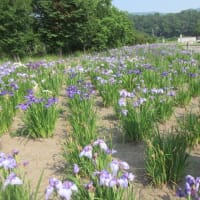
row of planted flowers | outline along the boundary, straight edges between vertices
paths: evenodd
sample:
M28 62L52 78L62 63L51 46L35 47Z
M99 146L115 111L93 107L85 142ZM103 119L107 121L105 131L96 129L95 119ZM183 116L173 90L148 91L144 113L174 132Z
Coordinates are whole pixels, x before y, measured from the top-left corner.
M28 90L33 90L35 94L44 96L44 93L46 93L46 97L53 97L57 96L63 83L64 61L50 62L45 61L41 62L29 63L24 64L20 63L12 63L10 62L2 64L0 67L2 70L0 76L0 115L1 119L0 124L0 133L1 135L7 131L12 123L14 116L16 115L18 104L21 104L24 100L24 96L28 96L27 95Z
M97 114L95 109L94 94L95 94L93 85L89 81L85 81L85 74L81 72L80 67L78 67L76 71L70 69L69 74L67 94L69 98L68 103L70 110L70 114L69 118L72 129L66 143L66 147L64 155L68 164L71 164L71 170L67 171L67 178L75 184L78 191L74 194L74 199L92 199L90 200L99 199L122 199L126 190L130 187L130 182L134 180L134 175L128 171L129 167L128 163L116 159L111 155L116 152L107 145L103 139L98 139L97 126L96 122ZM134 199L134 195L133 193L126 198L130 199Z

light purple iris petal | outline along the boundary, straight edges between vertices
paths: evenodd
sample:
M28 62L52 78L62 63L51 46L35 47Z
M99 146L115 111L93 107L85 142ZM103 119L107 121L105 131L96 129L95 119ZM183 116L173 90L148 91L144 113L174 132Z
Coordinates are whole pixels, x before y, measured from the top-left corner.
M200 181L200 177L197 177L196 180L196 191L199 191Z
M124 170L128 170L130 168L128 163L124 161L120 161L119 164L120 168Z
M4 167L4 169L13 169L17 167L17 163L15 159L11 157L8 157L2 161L0 166Z
M128 112L128 110L124 109L121 111L122 115L127 116Z
M49 181L49 186L53 187L57 189L61 187L62 185L62 183L59 179L55 178L50 178Z
M73 170L74 174L78 174L80 170L79 166L76 164L74 164L74 166Z
M127 97L127 91L124 89L123 89L118 93L120 93L120 97L124 97L123 98Z
M168 91L167 94L169 96L173 96L171 97L176 96L176 92L172 90L170 91Z
M128 179L123 177L123 178L118 179L118 180L120 187L125 188L129 187L128 186Z
M117 186L118 183L118 179L116 178L112 178L109 183L109 187L113 187Z
M22 185L23 183L23 181L18 177L17 176L13 171L7 178L4 183L3 186L4 190L8 185Z
M19 154L19 150L15 149L12 150L12 155L14 156Z
M113 154L118 152L114 149L108 149L106 152L106 154Z
M71 199L72 191L73 191L77 192L78 190L77 186L72 182L70 181L66 181L61 185L63 186L59 188L57 192L58 192L59 196L65 199L65 200L69 200Z
M191 194L192 189L189 183L187 181L185 184L185 191L188 196L192 195Z
M106 152L108 150L108 146L107 145L102 139L100 139L96 140L93 144L93 146L99 145L100 148Z
M109 183L112 179L113 178L111 174L104 170L105 171L102 171L99 178L100 180L100 185L110 186L109 185Z
M94 187L93 184L93 182L90 182L84 185L84 187L88 190L89 190Z
M126 178L130 181L132 181L136 178L135 177L132 173L126 172L121 176L125 178Z
M60 188L57 192L58 192L59 196L66 200L70 200L71 199L72 191L69 189L64 188Z
M117 176L117 175L119 168L119 162L117 160L113 160L110 164L110 166L112 173L113 176Z
M88 145L84 147L82 151L79 155L80 157L84 157L83 156L90 158L88 159L92 159L92 149L93 149L91 145Z
M186 181L187 182L191 185L195 184L195 178L193 176L189 175L188 175L185 177Z
M124 98L120 98L118 102L118 104L121 108L121 106L126 106L126 99Z
M54 191L54 187L53 187L49 185L48 185L45 192L45 200L49 200Z

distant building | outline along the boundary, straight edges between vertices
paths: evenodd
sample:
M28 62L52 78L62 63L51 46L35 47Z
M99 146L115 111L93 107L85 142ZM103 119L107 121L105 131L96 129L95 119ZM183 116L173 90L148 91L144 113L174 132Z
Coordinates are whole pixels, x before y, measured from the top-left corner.
M187 36L189 37L184 37L183 38L182 33L178 39L178 42L181 43L189 43L189 44L197 42L197 37Z

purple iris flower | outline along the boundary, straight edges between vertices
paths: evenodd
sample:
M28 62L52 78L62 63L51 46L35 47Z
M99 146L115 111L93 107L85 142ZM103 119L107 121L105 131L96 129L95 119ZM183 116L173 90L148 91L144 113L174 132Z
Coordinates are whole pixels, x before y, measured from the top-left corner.
M9 92L6 90L0 92L0 96L3 96L8 94Z
M17 106L15 107L18 108L19 108L25 111L26 110L29 108L29 104L25 103L24 104L20 104Z
M78 90L77 86L71 85L73 86L69 86L67 89L67 95L69 98L73 98L76 94L80 94L81 93L79 89Z
M83 156L90 158L88 159L92 159L92 151L93 149L91 145L88 145L84 147L82 151L79 155L80 157L84 157Z
M90 182L84 185L84 187L89 191L93 191L94 189L93 182Z
M112 175L116 177L119 169L119 164L118 160L113 160L110 164L111 172L112 170Z
M96 140L93 144L93 146L97 146L97 145L103 150L106 152L108 150L108 146L107 145L104 141L105 140L100 139Z
M176 96L176 92L172 90L170 91L168 91L167 94L169 96L173 96L171 97Z
M78 189L76 185L72 182L70 181L66 181L62 183L61 181L55 178L50 178L49 180L49 184L46 189L45 194L45 200L49 200L51 197L54 191L56 191L56 192L62 199L66 200L70 200L71 198L72 192L74 191L78 191Z
M17 163L15 159L11 156L9 154L8 156L1 154L4 155L0 157L0 167L3 167L5 169L13 169L17 167Z
M100 184L101 185L109 186L110 181L113 179L112 175L108 172L106 170L102 170L104 171L101 171L99 178Z
M190 77L197 77L199 75L196 73L190 73L190 75L189 73Z
M14 90L18 90L19 88L19 86L15 83L11 83L10 85Z
M54 97L50 98L49 99L48 97L47 102L45 105L46 108L50 107L59 101L58 100L58 99Z
M74 164L74 166L73 170L74 174L78 174L80 170L79 166L76 164Z
M178 190L176 192L176 196L177 196L181 198L181 197L185 197L186 196L184 191L180 188L178 188Z
M130 172L126 172L121 176L123 177L129 180L129 181L133 181L135 178L135 176Z
M118 179L119 185L119 186L123 188L127 188L128 186L128 179L126 177L122 177Z
M122 106L126 106L126 99L124 98L120 98L118 101L118 105L121 107Z
M49 185L48 185L45 191L45 200L49 200L54 191L54 187L53 187Z
M161 73L161 76L165 76L164 77L168 76L169 72L165 71Z
M128 112L128 110L126 109L122 109L124 110L121 110L122 115L127 116Z
M23 181L18 177L17 176L13 171L6 179L3 185L3 189L4 189L9 185L22 185L23 183Z

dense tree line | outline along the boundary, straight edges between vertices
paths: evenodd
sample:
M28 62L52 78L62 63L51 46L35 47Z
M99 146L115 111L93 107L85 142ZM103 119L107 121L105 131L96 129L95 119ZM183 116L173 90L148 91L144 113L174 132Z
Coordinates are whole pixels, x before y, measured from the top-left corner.
M181 34L185 36L196 36L200 35L200 10L196 10L190 9L189 10L185 10L179 13L162 14L158 13L151 14L145 15L139 15L129 14L129 16L133 21L137 30L141 31L153 36L170 38L174 37L178 37Z
M16 57L30 55L48 53L57 53L70 52L82 50L103 50L110 48L118 47L124 45L134 44L138 41L139 42L150 38L143 35L143 38L138 36L138 34L135 30L132 22L128 17L126 13L120 11L112 5L112 0L31 0L1 0L0 7L0 56L8 55Z

